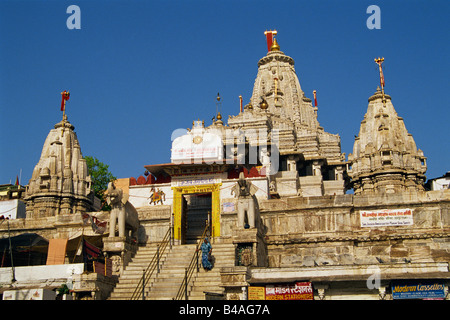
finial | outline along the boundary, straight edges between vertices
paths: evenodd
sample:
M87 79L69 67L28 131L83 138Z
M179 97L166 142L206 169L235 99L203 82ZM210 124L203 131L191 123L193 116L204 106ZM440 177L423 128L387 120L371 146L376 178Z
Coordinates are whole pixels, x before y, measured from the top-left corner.
M217 94L216 101L217 99L216 106L216 113L217 117L216 115L217 121L214 123L220 122L218 121L223 122L220 120L222 117L220 114L220 110L218 109L221 109L221 98L219 92ZM219 118L220 115L220 119Z
M382 95L382 98L383 106L387 106L385 105L386 103L385 93L384 91L385 81L382 68L382 63L384 62L384 58L383 57L381 58L376 58L374 59L375 63L377 63L379 67L380 79L380 83Z
M276 38L274 38L273 43L270 49L271 53L273 51L280 51L280 47L277 42Z
M222 117L220 112L218 112L217 117L217 121L216 119L215 124L222 125L223 125Z
M262 98L262 102L261 100L259 107L260 106L261 109L266 110L268 107L268 105L265 99L261 97Z

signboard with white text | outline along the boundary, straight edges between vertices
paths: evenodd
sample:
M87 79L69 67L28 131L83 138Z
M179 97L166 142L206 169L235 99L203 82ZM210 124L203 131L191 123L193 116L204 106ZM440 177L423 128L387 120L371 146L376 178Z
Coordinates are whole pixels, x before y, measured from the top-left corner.
M294 284L266 285L265 294L265 299L268 300L313 300L313 290L311 282L297 282Z
M440 281L428 280L413 280L409 281L394 281L392 284L392 293L393 299L444 299L446 295L445 294L445 288L444 284Z

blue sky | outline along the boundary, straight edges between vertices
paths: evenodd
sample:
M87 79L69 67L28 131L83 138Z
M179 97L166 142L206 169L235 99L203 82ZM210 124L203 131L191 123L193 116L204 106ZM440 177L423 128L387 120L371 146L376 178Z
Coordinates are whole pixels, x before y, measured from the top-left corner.
M450 1L330 1L249 1L206 1L194 0L172 1L77 1L10 1L0 0L0 184L12 182L21 171L21 184L27 184L39 159L43 144L50 129L61 120L60 102L62 90L70 90L71 96L67 104L67 114L77 133L83 155L91 155L108 164L112 173L120 178L142 175L145 165L170 162L171 133L174 129L191 127L193 120L202 119L208 126L216 110L215 95L220 92L224 118L239 113L239 95L243 96L244 104L249 101L257 71L257 61L267 53L264 30L276 29L281 50L293 58L302 89L309 98L313 97L312 91L317 90L319 122L326 132L340 134L342 152L350 153L368 104L367 100L375 91L380 81L374 58L383 56L385 60L386 93L390 95L396 111L404 120L407 128L428 159L427 178L435 178L450 170L449 130L450 18ZM367 7L374 4L381 8L381 29L370 30L366 27ZM81 10L81 29L69 30L66 25L68 5L77 4Z

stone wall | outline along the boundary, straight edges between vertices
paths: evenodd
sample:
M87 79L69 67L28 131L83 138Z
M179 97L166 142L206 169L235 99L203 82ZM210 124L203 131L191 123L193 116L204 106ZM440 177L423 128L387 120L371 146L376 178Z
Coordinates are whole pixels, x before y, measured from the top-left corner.
M259 204L263 235L267 247L268 267L280 267L369 264L386 263L431 262L450 262L450 189L426 192L385 195L381 197L372 196L346 195L311 197L297 197L267 200L259 200ZM34 232L48 239L72 237L76 232L92 233L90 225L83 227L80 213L32 219L16 219L9 222L12 236L26 232ZM160 241L168 230L171 219L171 206L157 206L138 209L141 228L139 237L141 241L150 242ZM413 225L370 228L360 226L360 210L398 209L408 208L413 210ZM237 216L235 211L221 213L221 237L213 240L219 242L232 242ZM3 223L0 227L0 236L7 237L7 224ZM109 220L108 213L103 213L100 218Z
M347 195L304 198L300 197L260 202L261 215L266 233L265 237L268 248L269 267L278 267L366 264L424 262L450 262L450 191L392 195L386 195L382 197L374 197ZM397 208L408 208L413 210L413 225L380 227L375 228L361 227L359 210L399 209Z

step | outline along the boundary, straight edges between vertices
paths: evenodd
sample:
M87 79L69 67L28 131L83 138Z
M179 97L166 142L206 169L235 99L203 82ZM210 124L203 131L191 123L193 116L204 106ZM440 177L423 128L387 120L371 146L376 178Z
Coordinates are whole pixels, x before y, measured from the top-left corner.
M177 293L184 278L186 266L190 263L193 256L196 244L187 244L189 245L174 246L170 249L168 248L161 256L160 274L155 273L149 281L145 290L146 299L162 300L173 299ZM215 258L215 264L212 271L205 272L201 266L201 252L199 256L200 273L194 272L188 288L190 299L202 300L205 299L204 291L218 293L222 293L220 273L220 268L234 266L235 254L234 244L213 244L213 255ZM143 269L146 268L153 258L157 250L155 245L148 245L139 249L122 274L110 298L119 300L129 299L136 288L142 276Z

